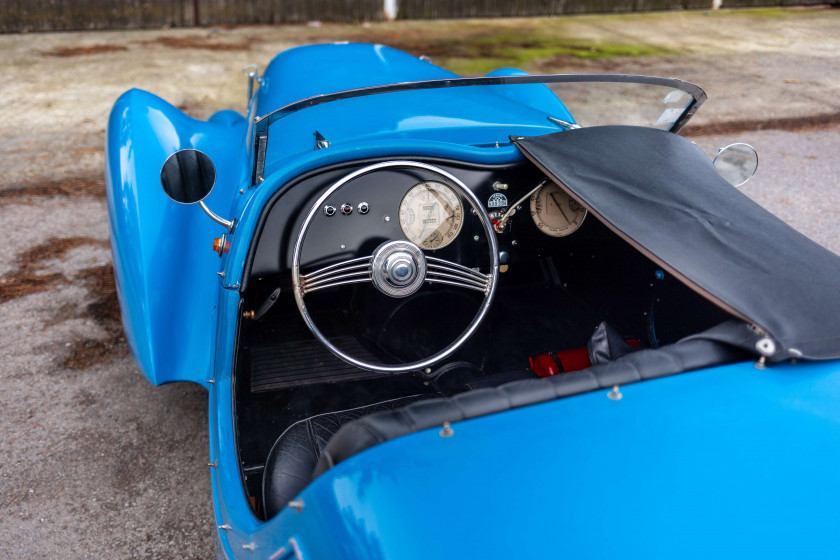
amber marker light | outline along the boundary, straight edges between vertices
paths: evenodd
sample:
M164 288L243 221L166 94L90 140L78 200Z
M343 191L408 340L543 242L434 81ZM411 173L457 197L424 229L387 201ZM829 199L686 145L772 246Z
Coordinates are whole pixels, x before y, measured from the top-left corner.
M226 240L224 236L219 238L215 238L213 242L213 251L221 255L228 252L230 247L230 242Z

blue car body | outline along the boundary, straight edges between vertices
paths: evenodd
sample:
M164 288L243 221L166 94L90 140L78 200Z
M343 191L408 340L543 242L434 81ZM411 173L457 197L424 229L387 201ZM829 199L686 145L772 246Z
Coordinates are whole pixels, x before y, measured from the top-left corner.
M840 447L840 361L788 363L757 370L754 359L621 387L622 400L610 399L605 389L453 423L451 437L441 437L440 428L426 429L376 445L327 470L298 494L303 508L288 507L269 520L260 519L245 495L237 447L234 370L243 281L265 207L294 179L326 166L371 158L426 158L486 165L518 164L526 160L508 136L539 136L559 131L546 114L574 124L574 115L541 85L403 91L321 104L290 114L272 124L258 189L254 183L256 118L301 100L335 92L405 82L456 79L454 74L410 55L379 45L346 44L303 47L280 53L267 68L245 116L225 110L205 121L195 120L151 93L132 89L117 99L107 127L106 176L114 265L127 340L142 372L154 384L188 381L204 385L209 394L212 487L221 553L230 558L389 558L684 557L832 557L832 529L838 518ZM217 213L237 220L232 235L192 206L172 203L160 188L160 170L168 156L188 147L207 153L216 167L216 187L204 202ZM230 249L219 258L209 244L227 232ZM328 150L313 149L313 130L330 141ZM494 76L524 75L516 70L500 70Z

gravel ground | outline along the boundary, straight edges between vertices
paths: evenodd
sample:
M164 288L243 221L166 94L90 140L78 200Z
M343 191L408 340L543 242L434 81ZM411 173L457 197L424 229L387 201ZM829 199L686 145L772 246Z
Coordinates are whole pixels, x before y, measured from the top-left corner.
M227 30L166 30L0 36L0 217L8 250L0 252L0 384L0 513L4 520L0 541L0 558L211 558L214 526L209 484L206 391L184 383L154 388L138 372L121 336L111 270L102 176L104 128L111 104L126 88L138 87L152 91L195 116L205 117L217 109L243 106L245 85L238 68L254 61L264 67L274 53L294 45L323 40L364 39L420 49L428 44L402 45L407 38L458 31L462 25L513 29L534 24L532 19L480 22L440 22L339 26L245 27ZM686 133L708 153L735 140L751 142L762 158L757 176L743 188L747 194L826 247L840 254L840 163L839 93L840 85L839 10L798 10L723 14L684 13L540 20L570 37L672 48L673 54L655 57L596 60L553 59L534 62L538 71L617 71L681 77L704 86L710 98Z

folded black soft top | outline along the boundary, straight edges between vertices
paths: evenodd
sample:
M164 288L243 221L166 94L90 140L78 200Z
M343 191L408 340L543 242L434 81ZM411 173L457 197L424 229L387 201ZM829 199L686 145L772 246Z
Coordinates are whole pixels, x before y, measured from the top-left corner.
M700 294L755 327L761 342L756 350L773 362L790 358L825 359L840 358L840 258L791 228L721 178L706 155L692 142L673 133L647 128L620 126L607 126L569 130L545 136L513 139L526 156L612 230Z

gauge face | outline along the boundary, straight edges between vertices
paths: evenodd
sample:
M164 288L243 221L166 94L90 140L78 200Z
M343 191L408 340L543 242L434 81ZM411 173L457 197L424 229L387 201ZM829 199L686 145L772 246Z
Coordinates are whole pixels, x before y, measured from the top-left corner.
M401 202L399 212L400 227L409 240L424 249L439 249L451 243L459 233L463 222L463 213L460 199L454 190L441 182L427 181L416 185L408 191Z
M573 233L582 223L587 213L586 209L554 183L549 183L540 189L531 196L530 203L531 214L537 227L545 234L556 237L562 237Z

